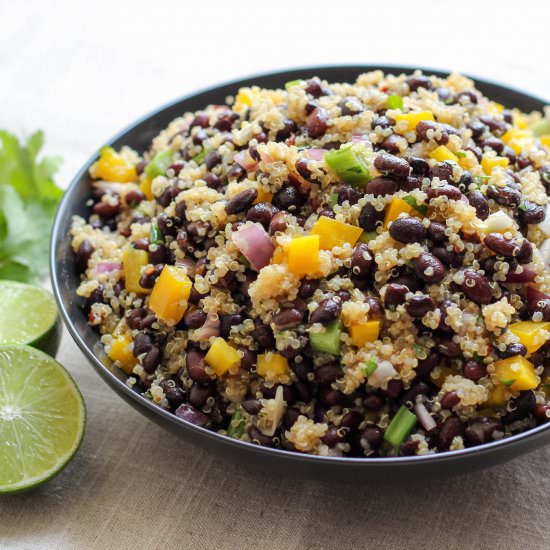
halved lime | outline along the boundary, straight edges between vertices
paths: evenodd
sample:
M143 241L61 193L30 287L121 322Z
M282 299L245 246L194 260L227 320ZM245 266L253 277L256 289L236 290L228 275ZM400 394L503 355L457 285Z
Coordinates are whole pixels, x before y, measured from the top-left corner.
M55 357L58 348L61 332L61 325L55 301L52 295L43 288L11 281L0 280L0 345L23 344L28 344L38 348Z
M77 385L66 370L52 358L40 351L25 345L0 346L0 494L17 492L36 487L60 472L77 451L83 437L85 422L85 405Z

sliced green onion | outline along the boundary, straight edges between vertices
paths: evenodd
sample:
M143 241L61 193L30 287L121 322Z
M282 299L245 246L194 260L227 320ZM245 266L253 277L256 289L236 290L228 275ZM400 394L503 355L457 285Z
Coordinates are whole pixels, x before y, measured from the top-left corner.
M461 151L455 151L454 154L459 158L465 158L467 154Z
M155 156L148 164L145 169L146 176L152 179L160 175L164 175L166 171L172 162L171 160L172 154L172 150L166 150L158 153Z
M340 355L340 337L342 329L342 322L338 319L326 325L323 332L310 333L309 337L311 345L314 351L336 355Z
M402 198L404 201L420 213L420 214L425 215L427 212L427 206L425 205L419 205L416 200L414 196L410 195L407 195Z
M285 88L287 91L294 87L298 86L303 81L299 79L298 79L296 80L289 81L285 83Z
M510 379L506 380L500 380L501 383L506 386L510 386L513 385L516 380L517 379Z
M155 221L154 220L151 224L150 229L150 243L153 244L160 244L164 243L164 237L158 226L157 222Z
M234 412L232 416L228 427L227 434L231 437L239 439L244 435L246 427L246 420L241 410L239 409Z
M384 439L394 447L399 447L412 431L417 422L417 418L415 414L410 411L406 406L402 405L390 423L384 434Z
M204 160L208 152L205 149L198 154L193 157L192 158L191 160L195 162L198 165L200 165Z
M374 239L378 238L378 233L375 231L370 232L364 231L363 232L359 237L359 241L363 243L367 243Z
M393 94L387 98L387 105L389 109L398 109L402 111L403 109L403 98L397 94Z
M327 152L324 156L324 160L342 181L353 185L362 186L371 180L368 168L365 148L359 144L355 145L345 146L340 149Z
M533 133L538 137L546 134L550 134L550 121L546 119L541 119L533 124L530 128Z
M375 372L375 371L378 367L378 363L375 359L371 358L366 362L364 367L363 368L363 373L364 373L366 377L368 377Z
M331 193L329 196L328 200L328 204L332 209L338 202L338 194L336 193Z

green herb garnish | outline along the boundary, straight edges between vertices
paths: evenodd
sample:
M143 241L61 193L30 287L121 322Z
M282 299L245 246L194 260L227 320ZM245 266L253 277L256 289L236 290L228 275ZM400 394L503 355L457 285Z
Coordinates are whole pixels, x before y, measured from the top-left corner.
M192 158L191 160L195 162L198 165L200 165L204 160L207 154L207 152L205 149L198 154L193 157Z
M386 102L389 109L398 109L402 111L403 111L403 98L397 94L393 94L387 98L387 102Z
M0 279L9 279L24 282L36 282L48 274L48 254L50 229L57 205L63 193L53 180L53 175L57 172L62 160L57 157L38 157L44 142L44 134L40 131L33 133L21 143L15 135L0 129Z
M394 447L398 447L408 436L416 424L417 418L415 414L409 411L403 404L391 421L384 435L384 439Z
M362 186L371 180L367 162L364 146L358 145L347 145L338 150L328 151L324 156L324 160L334 173L343 181L352 185Z
M156 154L153 158L147 165L145 169L145 173L148 178L153 179L158 176L165 174L168 168L172 162L172 150L165 150Z
M234 412L232 416L228 427L227 434L231 437L239 439L244 435L246 426L246 420L241 410L239 409Z
M401 199L403 200L421 214L424 215L427 213L427 206L422 204L419 205L416 200L414 196L410 195L406 195Z
M164 243L164 237L158 226L158 224L155 220L151 223L150 230L150 244L156 244L156 245Z
M336 193L331 193L329 196L328 200L328 204L332 209L338 202L338 194Z
M295 80L289 81L285 83L285 88L287 91L294 87L298 86L303 81L299 79L297 79Z
M375 359L371 358L366 362L364 367L363 368L363 372L366 377L368 377L375 372L375 371L378 367L378 363Z
M467 154L461 151L455 151L454 154L456 156L459 158L465 158Z

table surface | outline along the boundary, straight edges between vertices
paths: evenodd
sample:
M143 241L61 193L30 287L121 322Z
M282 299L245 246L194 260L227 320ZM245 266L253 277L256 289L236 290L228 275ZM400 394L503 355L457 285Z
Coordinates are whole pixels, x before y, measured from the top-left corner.
M279 2L204 2L202 6L161 0L146 6L134 1L0 1L0 126L22 133L46 129L48 152L62 155L66 162L58 178L62 186L101 143L141 114L184 93L242 75L294 66L347 63L388 63L449 68L498 80L550 99L550 74L546 60L548 4L523 3L519 14L517 2L438 2L434 0L394 1L370 11L367 3ZM58 358L76 378L88 406L87 432L80 452L63 473L35 492L0 499L0 549L70 548L299 549L415 548L538 549L549 548L548 520L550 447L483 472L431 482L413 480L400 483L338 483L279 477L230 462L184 443L143 418L108 389L65 333Z

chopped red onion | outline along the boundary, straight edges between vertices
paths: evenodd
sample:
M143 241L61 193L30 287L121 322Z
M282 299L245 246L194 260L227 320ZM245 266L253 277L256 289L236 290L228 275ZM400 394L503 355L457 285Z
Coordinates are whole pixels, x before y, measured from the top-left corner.
M431 430L436 427L436 423L434 419L430 414L423 403L419 402L414 406L414 410L419 421L422 426L426 432L432 431Z
M192 340L196 341L200 341L208 339L213 336L218 337L220 334L220 321L218 315L212 313L208 313L207 318L203 325L199 328L194 331Z
M232 234L232 240L250 264L252 268L258 271L269 264L275 248L271 239L261 224L257 223L249 225L241 226L237 231Z
M103 263L98 263L95 267L95 271L98 273L108 273L120 270L122 269L122 265L121 263L113 262L101 262Z
M324 155L327 151L327 150L320 148L310 148L312 149L307 149L303 152L305 157L311 160L319 161L323 159Z
M243 150L245 151L240 151L234 155L234 161L236 162L244 169L248 172L256 169L258 163L250 156L247 150Z

